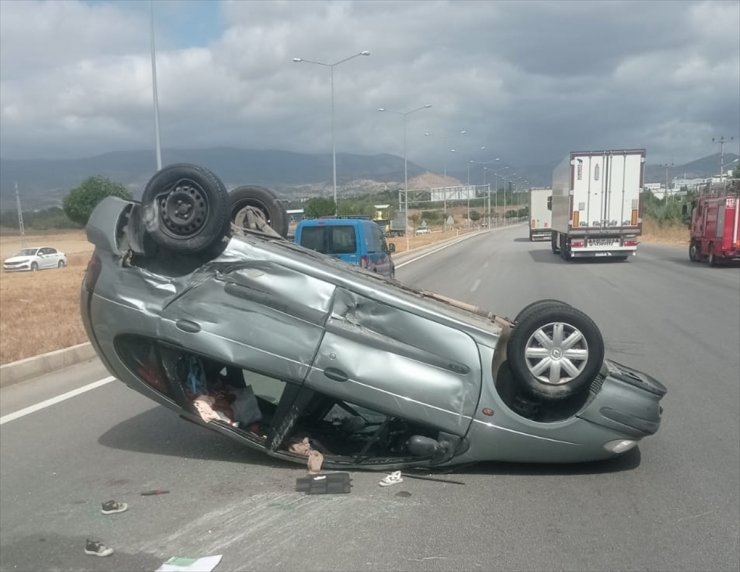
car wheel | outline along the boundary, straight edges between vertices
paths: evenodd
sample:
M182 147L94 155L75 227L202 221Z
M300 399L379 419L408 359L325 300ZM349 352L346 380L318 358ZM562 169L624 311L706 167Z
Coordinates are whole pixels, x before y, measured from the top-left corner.
M209 170L199 166L188 164L174 164L166 167L157 172L150 180L145 189L142 198L142 211L147 232L157 244L174 253L190 254L203 252L214 246L226 236L230 228L229 222L228 195L225 187L218 177Z
M230 221L244 220L243 212L245 208L252 207L260 211L270 227L283 237L287 237L289 222L287 214L282 204L271 190L257 186L240 186L229 192L230 206Z
M558 305L571 306L565 302L555 299L542 299L531 303L521 309L514 320L516 323L520 322L533 312L535 312L541 308L554 305Z
M34 262L31 265L31 271L34 272L38 271L39 269L38 263Z
M64 261L62 260L61 259L58 263L58 268L60 269L65 267L66 265Z
M513 327L510 340L507 345L507 357L515 377L526 391L535 397L548 400L562 400L577 394L587 388L602 366L604 355L604 342L598 327L586 314L563 303L534 309Z
M692 241L689 248L689 259L693 262L699 262L701 259L698 245L696 241Z

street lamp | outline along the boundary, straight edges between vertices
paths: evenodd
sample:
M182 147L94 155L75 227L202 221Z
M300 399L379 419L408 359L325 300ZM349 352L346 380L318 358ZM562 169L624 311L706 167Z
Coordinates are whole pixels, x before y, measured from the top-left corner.
M443 170L444 176L448 175L447 174L447 163L448 153L456 153L456 148L450 148L450 141L451 137L447 134L443 135L443 136L444 147ZM466 135L468 130L463 129L456 134L462 135ZM431 136L431 132L425 132L424 135L427 136Z
M365 50L331 64L302 58L293 58L293 63L308 63L330 68L331 74L331 128L332 148L333 170L333 191L335 211L338 215L337 200L337 188L336 165L335 127L334 110L334 67L360 56L369 56L370 52Z
M408 187L407 164L407 134L406 121L408 116L419 111L430 108L432 104L427 104L408 111L402 112L391 110L381 107L377 108L379 112L386 112L396 114L402 116L403 120L403 143L404 165L404 182L406 221L406 250L409 250L408 216Z

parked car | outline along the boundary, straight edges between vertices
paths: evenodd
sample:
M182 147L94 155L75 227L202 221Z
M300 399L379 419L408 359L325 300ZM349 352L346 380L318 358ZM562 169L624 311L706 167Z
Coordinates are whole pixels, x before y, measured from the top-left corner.
M427 227L421 227L416 229L415 234L418 235L430 234L431 232L429 228Z
M146 186L140 203L109 197L98 204L87 224L87 237L95 246L81 290L81 316L91 342L107 369L126 385L184 417L277 458L303 463L312 448L324 453L324 467L386 469L413 466L437 467L486 460L525 462L580 462L619 456L659 429L665 386L648 375L604 357L604 343L598 328L588 316L562 301L540 300L523 309L514 320L427 291L419 290L285 240L279 201L241 191L231 198L218 178L208 170L192 165L172 165L157 172Z
M356 265L391 278L395 277L395 266L391 256L395 249L395 245L387 243L381 227L370 218L337 217L333 218L305 219L298 224L295 234L295 243L310 249L333 256L349 264Z
M65 253L51 247L32 247L23 249L11 257L4 260L2 268L6 271L35 271L52 268L64 268L67 264L67 258Z

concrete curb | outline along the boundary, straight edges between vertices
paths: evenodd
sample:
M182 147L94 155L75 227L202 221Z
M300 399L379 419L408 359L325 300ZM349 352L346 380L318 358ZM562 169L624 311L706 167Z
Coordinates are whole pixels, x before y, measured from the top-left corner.
M66 367L93 358L97 355L89 342L67 348L9 363L0 366L0 387L4 387Z

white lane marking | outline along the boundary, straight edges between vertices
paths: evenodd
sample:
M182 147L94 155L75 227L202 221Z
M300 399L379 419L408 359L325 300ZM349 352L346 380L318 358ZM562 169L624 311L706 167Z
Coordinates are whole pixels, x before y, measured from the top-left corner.
M396 265L395 268L401 268L406 265L410 264L428 256L436 253L449 247L453 245L481 234L483 234L479 232L475 233L471 233L455 239L451 242L447 243L440 247L415 257L409 260Z
M472 286L470 290L471 292L475 292L480 285L481 281L480 279L476 279Z
M23 417L66 400L102 386L116 380L115 377L110 376L79 388L22 409L4 416L0 417L0 425Z

